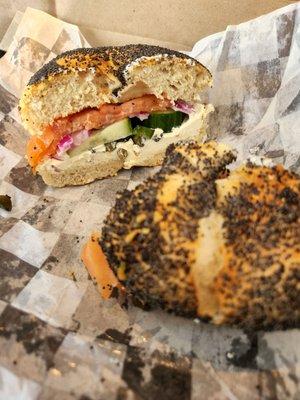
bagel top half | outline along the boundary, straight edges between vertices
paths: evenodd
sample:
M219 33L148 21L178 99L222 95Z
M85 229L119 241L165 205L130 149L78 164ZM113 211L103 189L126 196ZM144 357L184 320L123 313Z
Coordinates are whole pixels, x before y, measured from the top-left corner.
M148 94L153 94L157 97L165 97L171 100L181 99L188 102L195 103L200 101L199 94L205 87L211 86L212 80L210 72L198 61L182 53L156 46L138 44L116 47L82 48L66 52L58 56L45 65L31 78L20 99L20 112L23 124L31 135L41 135L45 127L51 125L55 119L67 116L88 108L93 108L105 103L119 103Z

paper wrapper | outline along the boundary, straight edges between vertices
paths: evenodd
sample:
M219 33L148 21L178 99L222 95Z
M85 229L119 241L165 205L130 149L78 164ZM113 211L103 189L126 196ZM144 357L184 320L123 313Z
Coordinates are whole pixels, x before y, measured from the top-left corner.
M79 258L80 250L90 231L100 228L109 209L113 204L117 191L132 187L152 173L153 169L136 169L121 172L118 176L80 187L57 189L46 187L39 177L33 176L24 158L24 151L27 134L21 126L17 108L19 94L30 76L46 62L60 52L88 44L76 26L67 24L39 11L28 8L24 14L16 16L4 41L12 40L7 52L0 62L0 193L12 196L13 208L10 213L0 209L0 399L7 399L233 399L276 399L299 398L300 354L300 336L297 330L249 333L226 327L219 327L169 315L161 311L148 312L132 307L123 310L115 300L102 301ZM300 131L299 89L300 85L299 61L300 7L295 4L263 17L238 26L230 26L226 31L200 41L193 48L192 55L208 66L214 74L214 87L205 97L217 107L211 122L211 135L216 136L238 148L240 161L250 156L267 157L294 170L299 169Z

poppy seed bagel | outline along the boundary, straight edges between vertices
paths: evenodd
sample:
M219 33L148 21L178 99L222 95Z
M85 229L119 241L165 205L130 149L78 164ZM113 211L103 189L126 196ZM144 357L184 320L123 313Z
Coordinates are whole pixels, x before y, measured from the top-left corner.
M160 307L175 314L192 317L198 316L217 324L227 324L248 329L269 329L300 326L300 177L278 165L271 168L247 163L230 172L226 171L226 166L235 160L235 155L227 145L209 142L204 144L192 143L180 143L169 147L161 170L131 191L126 190L119 195L104 224L100 244L112 269L117 275L121 268L122 281L135 304L148 309Z

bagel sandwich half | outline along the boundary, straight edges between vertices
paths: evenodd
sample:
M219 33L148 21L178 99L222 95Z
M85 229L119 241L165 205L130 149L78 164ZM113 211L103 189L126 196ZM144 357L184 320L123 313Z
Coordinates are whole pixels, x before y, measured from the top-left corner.
M95 180L114 175L122 168L128 169L134 166L154 166L161 165L167 146L180 140L195 140L200 142L204 141L208 115L213 109L212 105L201 104L200 94L203 89L211 86L212 80L210 72L196 60L179 52L155 46L143 45L128 45L119 47L82 48L63 53L45 65L31 78L20 99L20 112L23 124L31 136L27 145L27 159L32 168L41 175L46 184L59 187L84 184Z

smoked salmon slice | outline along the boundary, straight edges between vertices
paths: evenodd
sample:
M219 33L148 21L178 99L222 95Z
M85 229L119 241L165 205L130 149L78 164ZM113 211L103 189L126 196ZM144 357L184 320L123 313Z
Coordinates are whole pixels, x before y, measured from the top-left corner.
M94 232L84 246L81 253L81 258L91 277L97 285L102 298L107 299L111 296L113 288L117 287L122 290L124 289L111 269L103 252L99 244L100 232Z

